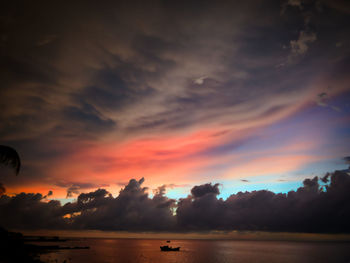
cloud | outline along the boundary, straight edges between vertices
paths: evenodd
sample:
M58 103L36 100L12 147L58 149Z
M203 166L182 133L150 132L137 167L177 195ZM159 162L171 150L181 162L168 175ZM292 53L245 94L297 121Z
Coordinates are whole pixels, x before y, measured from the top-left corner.
M294 191L276 194L266 190L247 192L239 192L230 196L225 200L216 198L219 193L219 184L205 184L192 187L190 196L178 200L170 199L165 196L166 188L163 184L154 193L153 199L149 197L143 184L144 179L137 180L133 179L121 190L118 196L114 197L104 189L100 189L87 193L81 193L76 201L62 205L57 201L52 200L47 203L41 194L28 194L22 193L12 197L5 195L0 196L0 213L5 216L0 217L0 224L8 228L25 229L89 229L135 231L169 231L254 230L292 232L319 232L350 233L350 207L348 203L349 199L350 175L343 171L335 171L320 179L326 184L321 187L318 177L303 180L303 186Z
M22 193L12 197L5 195L0 196L0 206L1 214L7 216L2 216L0 220L0 224L9 228L15 228L17 227L31 229L64 229L68 227L66 221L63 217L62 208L59 201L52 200L48 202L42 202L44 197L40 194Z
M339 48L343 46L343 42L337 42L336 45L337 48Z
M341 170L330 174L330 183L326 186L326 190L322 191L317 178L309 179L305 179L302 186L296 191L291 191L286 194L276 194L266 190L247 192L241 192L232 195L225 200L213 198L213 195L203 195L202 197L194 199L191 197L179 200L177 211L177 218L179 223L182 228L196 230L220 229L223 230L254 230L277 231L300 232L350 232L350 226L347 222L350 218L350 207L347 203L350 197L349 192L345 189L350 186L350 176Z
M319 94L318 93L317 102L317 103L319 106L326 107L329 105L323 101L326 99L327 99L328 96L327 93L323 92Z
M0 185L0 196L4 194L6 191L6 190L3 184L1 182Z
M303 10L303 5L301 0L289 0L287 1L282 4L281 13L282 15L287 11L285 10L289 7L288 6L300 8L298 9Z
M335 111L339 112L343 111L338 107L333 105L331 105L326 101L329 100L329 96L328 93L324 92L322 92L318 94L316 102L317 104L318 105L322 107L328 107L334 110Z
M346 55L346 49L328 45L328 39L346 42L341 35L347 36L348 27L340 22L346 19L340 8L326 13L332 16L329 20L320 15L312 22L322 21L315 26L310 22L306 28L304 18L288 12L301 12L298 6L303 5L303 13L309 5L299 1L288 1L288 9L284 17L280 16L280 5L272 1L262 3L254 1L234 3L229 1L223 3L209 2L197 8L194 16L192 1L175 4L156 2L150 5L145 2L121 4L111 1L96 6L80 1L70 4L54 1L17 6L15 13L11 5L3 6L2 11L9 15L0 32L5 41L1 41L2 58L0 62L2 83L0 89L0 143L10 143L20 151L25 161L21 177L10 183L4 181L9 192L22 187L39 187L45 184L50 190L50 182L57 181L73 174L79 180L91 176L93 183L123 181L132 176L144 175L154 182L167 184L177 179L175 174L168 182L159 182L166 166L170 172L180 169L183 177L205 167L207 160L193 160L189 156L198 155L209 147L223 147L227 141L238 144L250 132L253 138L263 128L286 119L300 110L305 109L315 85L314 79L340 67L345 70L335 78L342 82L347 75L346 66L340 65L338 57ZM297 56L309 54L301 65L278 68L273 67L285 56L280 47L287 44ZM153 139L148 151L139 150L146 154L140 157L137 150L125 156L118 154L118 149L149 138ZM167 138L190 139L185 147L169 148ZM201 134L217 134L223 131L229 131L219 139ZM314 53L309 52L314 37L318 35ZM330 27L337 27L340 35L335 36ZM61 13L67 14L62 23ZM86 152L91 154L86 162ZM80 11L83 3L85 12ZM163 162L166 155L169 161Z
M194 80L193 83L199 85L201 85L205 82L203 81L209 77L207 76L204 76L200 77Z
M210 184L206 184L198 186L194 186L191 190L192 195L196 198L201 197L207 194L212 194L217 195L220 193L219 188L218 189L219 184L212 185L211 182Z
M124 182L120 182L114 183L118 186L122 186L123 187L127 185L129 183L126 181Z
M332 1L330 0L324 0L326 1L322 1L322 5L323 4L341 13L350 14L350 5L347 1L341 0Z
M320 180L324 183L328 183L329 181L329 179L331 175L332 174L328 173L327 174L320 178Z
M302 9L302 4L301 0L288 0L287 5L298 7L301 9Z
M144 180L136 180L132 179L120 192L116 198L113 198L111 194L104 189L99 189L93 192L80 194L75 202L66 204L62 207L58 201L43 202L43 196L40 194L28 194L22 193L13 197L4 195L0 197L0 213L7 217L1 217L0 224L9 228L39 229L40 225L46 229L67 229L65 228L76 229L127 230L132 231L154 230L165 231L174 228L175 219L170 209L174 206L175 200L166 198L163 191L158 192L151 200L146 192L146 188L141 186Z
M291 55L292 56L297 56L304 55L307 51L309 47L309 44L317 40L317 38L316 33L312 32L301 31L297 40L294 40L290 41Z
M44 36L40 39L39 40L37 43L37 46L43 46L48 44L57 39L58 37L57 35L51 34L53 35L48 35Z
M244 179L240 179L240 181L245 182L251 182L248 180Z
M281 14L282 15L289 19L297 17L303 20L303 24L297 23L296 28L299 34L297 39L289 41L290 53L287 59L287 63L284 62L279 64L277 67L281 67L287 64L291 65L297 62L302 58L303 58L309 49L311 43L316 42L318 34L315 31L315 25L317 25L322 16L322 5L320 1L314 2L305 2L298 0L288 0L282 5ZM287 10L291 12L286 13L288 6L293 7L297 7L298 10ZM287 46L285 45L282 47L287 48Z
M163 187L151 200L146 192L147 188L142 187L143 179L139 180L132 179L120 192L118 196L114 198L104 190L100 189L94 192L87 194L81 194L78 198L76 203L71 203L67 204L63 207L66 213L74 213L79 212L80 214L73 218L73 227L81 229L121 230L136 231L152 230L155 231L165 231L173 228L175 220L172 214L171 209L174 205L175 200L165 197Z
M166 189L171 188L169 189L178 188L182 188L191 186L188 184L183 184L177 185L179 184L163 184L163 185L158 187L155 189L153 189L153 193L156 195L160 195L158 194L165 195L166 193Z
M67 193L66 198L71 198L75 195L78 195L80 192L80 187L78 186L72 186L67 189Z
M66 198L71 198L75 196L76 195L80 194L82 190L97 188L103 187L107 187L110 185L108 184L96 184L90 183L72 182L63 181L61 182L57 182L55 185L60 187L67 188L66 193L67 191Z
M81 106L83 107L70 106L63 109L63 114L65 118L69 120L71 126L71 130L77 133L83 130L84 131L97 132L105 130L110 130L114 128L116 124L116 122L108 118L106 118L92 106L86 103Z

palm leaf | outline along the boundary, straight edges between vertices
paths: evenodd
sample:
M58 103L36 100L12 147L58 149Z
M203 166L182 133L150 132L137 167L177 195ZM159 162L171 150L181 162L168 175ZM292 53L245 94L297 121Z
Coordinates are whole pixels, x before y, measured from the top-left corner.
M19 156L16 150L8 146L0 145L0 164L2 164L11 167L15 170L16 174L16 176L19 172L21 164Z

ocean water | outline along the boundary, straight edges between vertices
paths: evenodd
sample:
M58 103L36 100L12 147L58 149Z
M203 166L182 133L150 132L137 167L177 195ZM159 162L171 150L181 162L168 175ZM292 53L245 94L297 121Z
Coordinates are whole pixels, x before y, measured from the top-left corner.
M63 250L46 253L40 256L42 261L51 263L56 262L61 263L65 262L76 263L147 263L222 263L232 262L239 263L320 263L324 262L343 263L350 263L350 243L307 242L247 241L217 240L172 240L170 244L175 247L180 246L181 250L178 252L160 252L160 245L165 245L164 240L142 239L81 239L79 240L68 241L60 244L66 246L90 246L90 249L80 250Z

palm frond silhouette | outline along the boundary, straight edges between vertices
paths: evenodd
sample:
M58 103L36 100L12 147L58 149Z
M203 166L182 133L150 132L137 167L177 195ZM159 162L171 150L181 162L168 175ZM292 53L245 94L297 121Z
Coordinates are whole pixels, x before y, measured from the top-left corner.
M17 176L20 170L21 164L20 158L16 150L11 147L3 145L0 145L0 164L11 167L12 168L15 170Z

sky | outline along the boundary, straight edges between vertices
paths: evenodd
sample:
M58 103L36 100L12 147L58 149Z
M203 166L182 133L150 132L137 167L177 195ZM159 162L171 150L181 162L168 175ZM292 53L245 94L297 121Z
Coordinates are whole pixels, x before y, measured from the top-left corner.
M22 193L39 193L47 198L65 203L76 200L80 194L92 192L101 187L116 197L133 178L145 185L150 196L156 196L158 187L164 185L167 197L177 199L187 197L196 186L212 183L218 187L217 197L227 199L232 194L241 191L269 190L275 193L285 193L303 187L304 178L322 177L328 172L347 169L350 143L350 33L350 6L348 1L303 1L299 0L277 1L106 1L102 2L86 1L63 2L59 1L6 1L0 11L0 72L2 83L0 89L0 144L14 147L19 153L22 163L20 174L15 176L12 170L1 167L1 181L9 197Z

